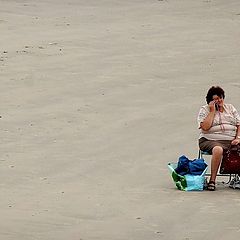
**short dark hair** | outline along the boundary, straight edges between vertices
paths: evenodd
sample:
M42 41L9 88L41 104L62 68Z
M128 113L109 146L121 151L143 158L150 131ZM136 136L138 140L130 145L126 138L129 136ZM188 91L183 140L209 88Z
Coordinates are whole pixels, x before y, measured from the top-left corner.
M216 95L219 97L224 99L225 98L225 94L223 89L221 87L217 86L212 86L208 91L206 98L207 104L208 104L213 100L213 96Z

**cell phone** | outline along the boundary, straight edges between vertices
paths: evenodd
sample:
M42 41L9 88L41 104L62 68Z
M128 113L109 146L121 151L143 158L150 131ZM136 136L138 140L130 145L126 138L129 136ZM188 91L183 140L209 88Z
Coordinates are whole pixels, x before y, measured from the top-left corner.
M219 109L219 105L215 103L215 108L217 112Z

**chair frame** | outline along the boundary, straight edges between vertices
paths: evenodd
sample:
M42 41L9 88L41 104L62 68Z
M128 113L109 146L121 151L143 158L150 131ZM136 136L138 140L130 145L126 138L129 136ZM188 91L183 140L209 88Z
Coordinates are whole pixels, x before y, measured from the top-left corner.
M234 179L235 177L235 179L239 178L239 175L237 174L222 174L218 173L217 176L222 177L229 177L228 181L226 182L223 181L222 183L225 184L229 184L231 182L232 178ZM200 158L204 159L203 155L207 155L209 156L213 155L208 152L204 151L201 151L199 148L198 157L199 158ZM211 174L209 173L204 174L207 176L211 176Z

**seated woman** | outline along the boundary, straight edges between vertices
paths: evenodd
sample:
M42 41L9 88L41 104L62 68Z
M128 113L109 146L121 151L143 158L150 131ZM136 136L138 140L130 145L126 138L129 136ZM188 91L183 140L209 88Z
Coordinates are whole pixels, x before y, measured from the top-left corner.
M208 190L215 191L215 182L217 174L222 158L223 150L228 149L232 145L236 145L240 143L240 117L235 107L231 104L224 103L225 94L223 89L218 86L212 86L208 91L206 98L207 105L201 107L198 116L198 122L200 131L199 142L199 146L202 151L206 151L212 154L211 163L211 174L210 179L208 185Z

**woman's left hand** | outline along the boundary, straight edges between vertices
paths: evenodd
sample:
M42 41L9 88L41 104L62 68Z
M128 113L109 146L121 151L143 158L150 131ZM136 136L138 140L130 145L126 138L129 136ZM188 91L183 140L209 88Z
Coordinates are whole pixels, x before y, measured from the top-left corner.
M235 139L230 143L233 145L238 145L240 143L240 139Z

